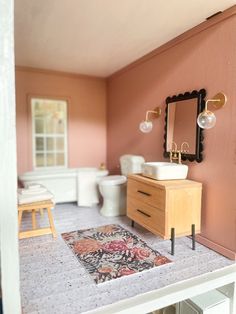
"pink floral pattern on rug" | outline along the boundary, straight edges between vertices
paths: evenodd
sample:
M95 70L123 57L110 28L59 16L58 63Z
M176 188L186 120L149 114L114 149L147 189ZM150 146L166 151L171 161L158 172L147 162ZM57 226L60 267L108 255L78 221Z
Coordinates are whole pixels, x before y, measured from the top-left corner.
M171 262L170 260L151 248L141 239L119 225L112 224L90 229L75 231L67 233L63 233L62 236L67 244L92 277L96 283L101 283L113 279L147 270L157 266L163 265Z

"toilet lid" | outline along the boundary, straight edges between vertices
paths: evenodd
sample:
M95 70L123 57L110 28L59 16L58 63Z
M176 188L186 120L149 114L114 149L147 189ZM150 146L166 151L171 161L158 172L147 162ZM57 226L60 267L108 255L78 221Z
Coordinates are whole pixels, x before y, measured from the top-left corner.
M100 185L117 185L125 183L127 180L127 178L125 176L121 175L110 175L112 176L107 176L101 179L99 182Z

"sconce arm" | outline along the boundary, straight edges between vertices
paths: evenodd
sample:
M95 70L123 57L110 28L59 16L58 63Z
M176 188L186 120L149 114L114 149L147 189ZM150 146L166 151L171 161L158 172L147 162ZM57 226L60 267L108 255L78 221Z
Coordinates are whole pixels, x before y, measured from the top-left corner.
M209 102L214 102L212 103L216 102L220 102L222 100L218 99L208 99L207 101L206 99L205 108L205 109L203 110L208 111L208 107L207 107Z
M146 112L146 121L149 121L148 117L150 113L156 113L156 111L154 111L150 110Z
M158 118L161 114L161 108L157 107L157 108L154 109L156 110L148 110L146 113L146 121L150 121L149 120L148 118L149 114L153 113L157 115Z
M219 92L219 93L215 95L212 99L208 99L205 104L205 108L204 111L208 111L207 106L209 102L212 102L214 107L214 109L219 109L223 107L226 103L227 102L227 98L225 94L223 92Z

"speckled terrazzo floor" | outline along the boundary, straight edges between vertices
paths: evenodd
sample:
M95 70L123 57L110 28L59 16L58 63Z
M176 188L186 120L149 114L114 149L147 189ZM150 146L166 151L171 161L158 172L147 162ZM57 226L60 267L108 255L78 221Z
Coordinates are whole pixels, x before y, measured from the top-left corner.
M20 262L22 303L24 314L75 314L84 313L93 309L139 294L166 286L170 284L221 268L234 262L197 243L196 251L191 251L191 240L185 237L176 239L176 252L174 257L170 255L170 240L164 241L136 224L134 229L130 227L130 220L126 217L117 217L107 218L100 215L98 208L80 208L73 204L59 204L53 211L54 219L59 238L53 239L50 235L20 240ZM140 237L152 247L173 261L172 263L133 275L127 276L97 285L93 281L60 236L61 233L104 225L112 223L118 223ZM31 228L31 214L26 214L23 218L23 229ZM45 214L41 227L47 222Z

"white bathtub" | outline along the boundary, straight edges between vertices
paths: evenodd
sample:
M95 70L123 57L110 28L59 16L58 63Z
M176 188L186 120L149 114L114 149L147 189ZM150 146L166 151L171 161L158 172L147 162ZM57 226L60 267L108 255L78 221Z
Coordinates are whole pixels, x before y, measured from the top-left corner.
M108 175L108 170L100 170L96 168L86 168L82 167L80 168L67 168L59 169L41 170L29 172L19 175L19 179L23 184L25 186L30 183L38 183L44 185L48 190L52 192L55 198L55 203L73 202L78 201L78 189L77 185L78 179L77 181L78 172L95 172L98 183L101 177Z

